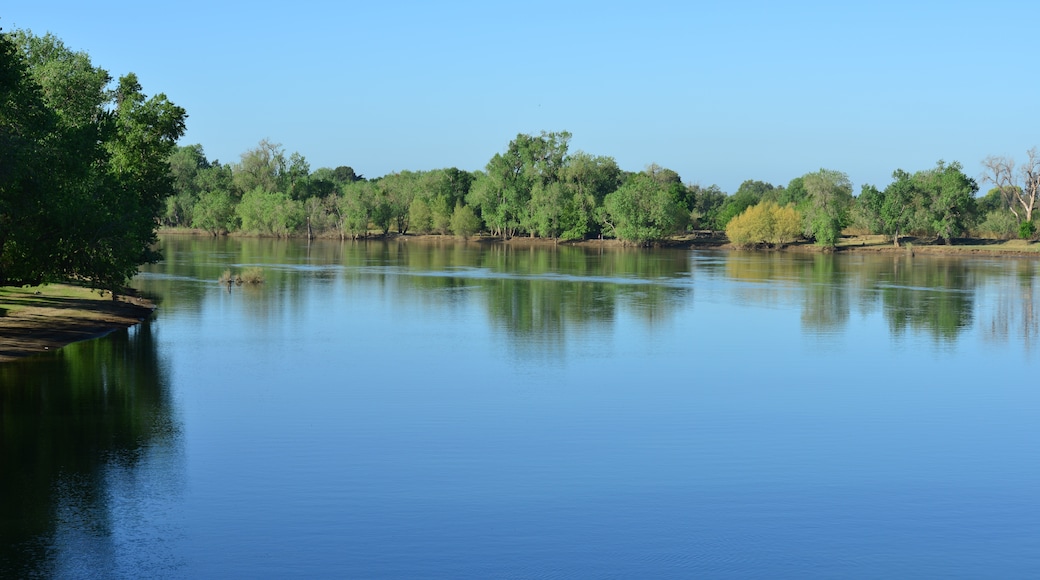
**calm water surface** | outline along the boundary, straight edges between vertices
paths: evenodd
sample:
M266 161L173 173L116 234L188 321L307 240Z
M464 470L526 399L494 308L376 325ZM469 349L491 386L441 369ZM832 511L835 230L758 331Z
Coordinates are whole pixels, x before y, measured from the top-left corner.
M154 319L134 329L0 367L0 576L97 578L470 577L1029 577L1040 571L1040 385L1040 290L1038 261L1013 259L963 259L530 248L471 244L353 243L165 237L165 261L145 269L134 284L161 302ZM235 272L262 266L267 283L226 289L216 281L225 268Z

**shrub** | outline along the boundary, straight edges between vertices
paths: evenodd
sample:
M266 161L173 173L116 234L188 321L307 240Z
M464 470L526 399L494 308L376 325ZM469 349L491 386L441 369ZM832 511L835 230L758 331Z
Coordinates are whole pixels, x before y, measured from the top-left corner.
M765 243L773 245L783 245L792 242L798 238L802 229L802 216L800 212L791 206L780 207L775 203L766 201L749 207L742 213L730 220L726 227L726 234L732 243L739 246L749 247L761 243Z
M1019 225L1014 215L1005 209L998 209L987 213L984 220L977 226L977 231L979 236L1006 240L1016 237L1019 233Z
M1031 221L1026 222L1022 222L1019 226L1018 234L1021 239L1032 239L1036 231L1035 224Z

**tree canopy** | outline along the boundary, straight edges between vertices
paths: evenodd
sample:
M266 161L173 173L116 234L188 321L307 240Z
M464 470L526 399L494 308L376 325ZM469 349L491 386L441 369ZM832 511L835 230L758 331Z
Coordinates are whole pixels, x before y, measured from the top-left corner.
M0 141L3 145L0 173L0 284L36 284L49 281L81 280L102 288L117 289L136 273L137 265L158 259L154 251L156 218L174 190L169 158L185 128L186 112L161 94L147 97L133 72L121 77L113 88L108 72L92 64L86 53L71 50L53 35L35 36L26 30L0 34Z
M806 234L815 239L817 244L834 247L847 220L847 213L853 201L851 180L844 173L832 170L822 169L817 172L806 174L802 178L806 195L804 215Z

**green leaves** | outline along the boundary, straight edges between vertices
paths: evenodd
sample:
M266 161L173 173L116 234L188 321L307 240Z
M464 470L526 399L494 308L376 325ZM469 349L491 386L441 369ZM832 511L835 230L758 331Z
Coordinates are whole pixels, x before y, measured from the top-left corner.
M833 247L836 243L847 218L847 213L853 200L851 182L846 174L832 170L822 169L817 172L808 174L802 177L806 195L806 201L804 213L806 234L815 238L818 245Z
M642 245L665 237L674 233L683 226L688 215L685 207L672 195L669 187L645 173L632 174L618 190L606 196L604 203L606 225L619 240Z
M451 217L450 224L451 231L457 236L467 239L480 230L480 219L475 213L472 208L459 202L456 207Z
M253 233L277 236L287 236L298 230L305 222L305 216L304 209L301 203L292 199L285 193L265 191L262 187L257 187L243 195L242 199L236 209L236 213L241 220L243 230Z
M72 51L50 34L40 38L22 31L0 35L3 75L8 81L0 139L7 155L19 158L20 175L0 175L0 281L5 283L81 279L100 287L117 288L136 272L137 265L157 258L151 249L156 221L173 189L167 160L183 131L186 113L161 94L147 99L133 73L121 78L115 91L107 89L111 78L105 70L92 65L86 53Z
M928 221L934 232L948 244L952 243L953 238L964 234L975 219L976 209L974 196L978 189L976 182L964 174L959 163L955 162L947 165L940 159L935 169L916 174L915 179L928 197Z
M203 193L193 207L191 226L203 229L214 235L234 230L236 216L234 204L230 194L225 190L216 190Z

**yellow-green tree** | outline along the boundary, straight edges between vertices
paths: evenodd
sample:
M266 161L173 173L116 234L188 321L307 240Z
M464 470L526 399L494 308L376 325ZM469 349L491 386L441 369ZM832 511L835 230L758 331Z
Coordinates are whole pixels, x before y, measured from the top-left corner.
M727 236L733 244L747 247L763 243L774 245L782 245L790 243L798 238L802 230L802 214L792 206L781 207L772 202L766 201L750 207L728 222L726 229Z

